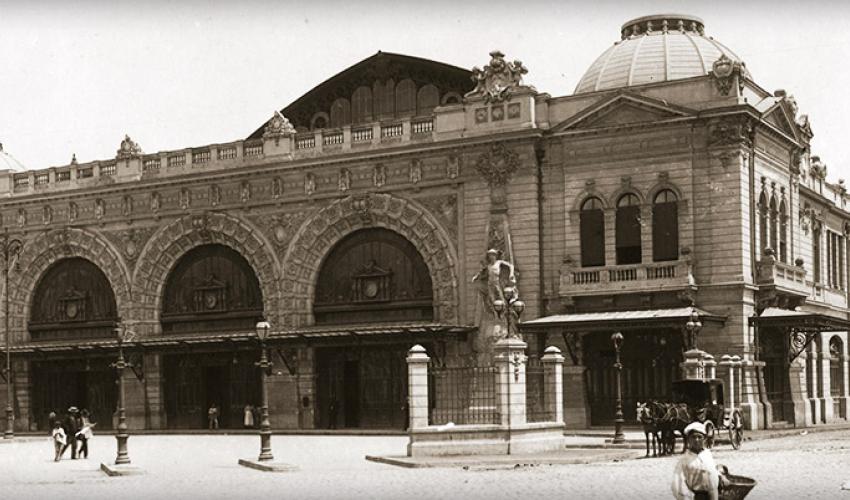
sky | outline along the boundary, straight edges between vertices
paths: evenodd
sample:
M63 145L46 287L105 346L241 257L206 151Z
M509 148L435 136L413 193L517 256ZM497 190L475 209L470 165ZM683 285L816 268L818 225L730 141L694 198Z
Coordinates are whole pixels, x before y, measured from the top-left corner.
M380 50L422 57L466 68L487 64L490 50L499 48L509 60L520 59L529 70L524 81L553 96L570 95L584 72L603 51L619 39L620 25L634 17L673 12L701 16L707 33L735 51L745 62L756 82L768 91L783 89L795 96L801 112L809 115L815 136L811 148L828 165L830 181L850 177L850 143L843 127L850 108L843 94L850 86L846 57L850 43L850 3L765 1L643 1L639 2L512 0L329 1L249 0L225 2L207 0L128 2L0 0L0 140L5 150L30 170L68 164L73 153L80 162L113 158L123 136L128 133L147 153L244 139L273 114L326 79Z

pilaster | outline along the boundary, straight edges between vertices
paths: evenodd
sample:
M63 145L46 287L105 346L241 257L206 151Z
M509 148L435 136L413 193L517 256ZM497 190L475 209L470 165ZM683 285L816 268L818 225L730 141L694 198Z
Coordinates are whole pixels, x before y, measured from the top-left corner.
M527 359L526 352L527 344L520 339L508 337L498 340L495 345L495 361L497 369L497 399L502 425L510 428L527 424L526 413L526 365Z
M428 364L431 360L427 355L424 347L417 344L408 351L408 355L406 359L408 367L408 385L409 431L426 428L428 424ZM410 455L410 449L408 449L408 455Z
M542 361L544 368L544 400L546 411L552 421L559 423L564 423L563 384L563 368L564 358L561 354L561 350L554 346L550 346L545 351Z

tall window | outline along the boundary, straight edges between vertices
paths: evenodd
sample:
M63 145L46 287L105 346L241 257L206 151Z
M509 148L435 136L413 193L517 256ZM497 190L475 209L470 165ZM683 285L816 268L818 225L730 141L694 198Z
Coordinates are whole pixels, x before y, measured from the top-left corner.
M629 193L622 196L617 200L615 241L616 243L616 254L617 264L635 264L641 262L641 227L639 199L636 195Z
M678 259L678 201L674 191L664 189L655 196L653 203L653 261L666 261Z
M580 233L581 255L581 263L583 267L596 266L605 266L604 216L602 201L594 196L584 201L581 206L580 215Z
M774 252L775 256L778 249L778 243L777 239L778 233L778 214L776 202L775 198L771 197L769 209L770 223L770 247Z
M779 253L780 261L784 263L788 261L787 248L787 224L788 218L785 201L784 200L780 203L779 214Z
M758 205L759 221L759 245L760 255L764 255L764 251L768 244L768 212L767 201L763 192L760 196Z
M844 275L845 271L844 260L844 237L837 233L827 230L827 282L829 286L833 288L844 289Z
M822 278L821 273L821 230L819 226L818 228L813 228L812 234L813 242L812 246L813 256L813 281L816 283L820 283Z

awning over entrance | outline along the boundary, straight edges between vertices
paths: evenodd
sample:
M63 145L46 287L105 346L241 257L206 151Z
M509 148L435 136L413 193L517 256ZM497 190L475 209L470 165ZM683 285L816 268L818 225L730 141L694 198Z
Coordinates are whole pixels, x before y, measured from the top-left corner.
M792 361L803 352L818 334L825 331L850 331L850 322L847 318L835 317L813 312L774 308L767 308L758 316L749 317L749 325L756 327L756 335L759 335L758 330L764 328L773 328L785 331L789 334L788 341L788 350L789 360Z
M521 323L521 329L543 329L557 326L562 331L583 332L618 329L626 330L653 327L660 327L681 328L689 319L692 312L696 312L703 323L709 322L724 323L726 318L695 307L624 311L554 315L540 318Z
M268 343L274 343L295 340L319 340L325 338L357 338L387 336L415 336L463 334L475 329L475 326L451 325L427 322L409 322L405 323L385 323L366 325L336 325L312 326L288 330L270 332ZM158 347L204 345L230 343L245 343L255 341L257 337L254 332L216 332L166 335L144 338L125 343L126 347ZM93 354L98 352L117 349L118 341L113 339L90 339L86 340L67 340L48 342L36 342L11 346L12 353L25 353L46 354L50 353Z

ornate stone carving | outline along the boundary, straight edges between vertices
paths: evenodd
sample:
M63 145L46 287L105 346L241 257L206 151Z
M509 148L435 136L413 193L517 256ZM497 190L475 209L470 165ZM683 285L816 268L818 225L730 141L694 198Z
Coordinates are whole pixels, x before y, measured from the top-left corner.
M131 195L125 195L122 199L122 217L128 218L132 215L133 211L133 199Z
M275 141L275 145L278 146L281 137L287 136L296 132L295 128L286 117L282 115L279 111L275 111L271 119L267 123L264 130L263 137L265 139L273 138Z
M278 199L282 196L283 192L283 183L280 177L274 177L272 181L271 190L272 196L274 199Z
M350 170L346 168L342 168L339 172L338 177L338 188L340 192L346 192L350 189L351 183L351 175Z
M22 208L18 210L17 219L17 223L19 227L25 227L27 224L27 214L25 209Z
M179 205L181 209L186 210L190 207L191 203L191 191L187 188L182 188L179 192Z
M116 157L118 159L123 159L135 157L141 154L142 150L137 143L130 138L129 135L125 135L125 138L121 141L119 149L117 150Z
M717 120L709 124L709 146L726 146L743 145L748 146L752 144L754 130L752 120L746 116L739 116L733 118Z
M509 149L502 143L493 143L490 148L479 156L476 165L476 169L481 176L485 179L490 187L502 187L507 184L513 173L519 168L519 161L518 154Z
M821 180L825 180L827 175L827 167L821 160L818 156L812 156L811 159L809 171L811 175L814 179Z
M150 209L152 213L157 214L161 207L161 200L160 196L158 192L152 192L150 195L149 206L150 204Z
M74 202L69 202L68 209L68 221L72 223L78 219L79 213L78 205Z
M446 175L448 179L454 179L458 178L460 174L461 166L462 161L460 155L451 155L447 158L446 169Z
M307 196L311 196L315 193L316 187L315 177L313 173L306 173L304 180L304 191Z
M214 184L209 187L209 194L210 206L214 207L218 206L221 202L221 190L218 185Z
M491 316L500 318L504 315L515 315L512 304L518 300L517 280L513 265L509 262L501 259L501 252L495 249L489 249L485 261L481 263L482 268L472 279L486 309ZM507 318L507 336L513 336L517 334L515 330L518 322L518 316L514 322L511 318Z
M457 214L457 196L453 194L445 196L438 196L416 199L421 203L436 217L451 236L453 240L457 238L458 227Z
M504 60L504 54L497 50L490 52L491 59L488 65L484 66L483 70L477 67L472 68L472 79L476 86L471 92L467 93L465 97L474 97L483 96L485 103L497 103L510 99L512 90L523 86L521 76L529 72L519 59L509 63Z
M813 134L810 122L809 116L806 114L802 114L797 120L796 122L802 133L809 139L813 138Z
M192 228L197 231L203 241L208 241L211 239L210 228L210 222L208 214L205 211L204 213L195 215L192 216Z
M104 218L106 211L106 205L103 199L99 198L95 200L94 209L94 215L96 219L101 220Z
M242 181L240 188L240 201L244 204L248 203L251 198L251 184L247 181Z
M379 163L374 166L373 171L373 183L375 187L381 187L385 185L387 180L386 169L384 165Z
M421 181L422 177L422 161L418 159L414 159L410 161L409 176L409 180L413 185L417 184Z
M743 86L742 75L745 74L743 70L743 63L731 60L724 54L713 63L711 74L718 89L722 96L729 95L733 84L737 78L739 86L742 90Z
M42 221L44 225L52 224L53 220L53 208L49 205L44 205L42 212Z

